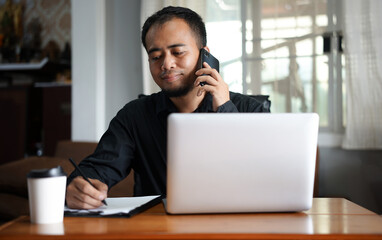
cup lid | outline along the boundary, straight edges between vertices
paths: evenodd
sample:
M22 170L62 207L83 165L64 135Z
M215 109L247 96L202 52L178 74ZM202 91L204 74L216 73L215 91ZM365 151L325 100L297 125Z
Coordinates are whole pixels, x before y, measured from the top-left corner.
M44 169L36 169L32 170L28 173L27 178L42 178L53 177L66 176L66 174L63 170L61 166L57 166L56 168Z

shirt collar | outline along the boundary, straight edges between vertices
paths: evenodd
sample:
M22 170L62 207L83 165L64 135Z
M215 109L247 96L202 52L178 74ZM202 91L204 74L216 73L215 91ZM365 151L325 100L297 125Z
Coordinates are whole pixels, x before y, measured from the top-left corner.
M162 112L173 113L173 112L177 112L177 110L175 106L167 95L162 91L161 91L158 93L158 97L156 103L156 113L158 114Z
M173 103L167 95L162 91L158 93L158 98L156 102L156 113L158 114L162 112L173 113L178 112L178 111ZM213 112L212 103L212 95L208 93L207 93L199 106L194 112Z

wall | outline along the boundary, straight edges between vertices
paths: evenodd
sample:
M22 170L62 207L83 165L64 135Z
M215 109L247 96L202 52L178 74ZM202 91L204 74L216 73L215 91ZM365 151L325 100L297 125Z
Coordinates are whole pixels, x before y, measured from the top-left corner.
M104 57L104 40L105 36L104 31L105 27L101 24L104 22L104 5L103 1L72 1L72 140L95 141L99 138L100 133L104 128L104 116L103 118L105 97L103 84L105 79L103 72L105 68L103 61Z
M106 51L106 113L106 124L108 124L118 111L128 102L136 98L143 91L141 57L141 52L140 31L141 27L140 20L140 1L108 0L106 7L106 40L107 44Z
M138 94L142 92L142 78L140 46L140 1L107 0L83 0L81 1L72 1L72 74L73 78L72 103L72 140L83 141L98 141L107 128L110 120L123 105L129 101L136 98Z

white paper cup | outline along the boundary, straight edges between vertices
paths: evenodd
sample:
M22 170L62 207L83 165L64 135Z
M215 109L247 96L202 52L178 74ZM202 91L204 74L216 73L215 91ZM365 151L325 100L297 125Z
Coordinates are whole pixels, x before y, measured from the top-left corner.
M29 205L31 222L39 224L47 224L63 222L66 187L66 175L60 166L59 167L50 169L32 170L27 177L28 185Z

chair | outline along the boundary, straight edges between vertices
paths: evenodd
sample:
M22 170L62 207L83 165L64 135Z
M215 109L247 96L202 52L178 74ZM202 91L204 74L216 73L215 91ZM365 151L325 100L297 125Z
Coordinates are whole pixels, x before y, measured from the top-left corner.
M269 99L269 95L247 95L255 99L259 102L262 103L262 108L264 112L270 112L271 102Z
M62 158L67 158L66 159L70 157L74 158L78 163L80 161L92 153L93 153L98 143L90 142L82 142L64 141L60 141L57 146L55 156ZM108 197L124 197L133 196L134 182L134 172L135 171L131 170L130 174L123 180L114 186L109 190ZM73 157L76 156L76 158Z

